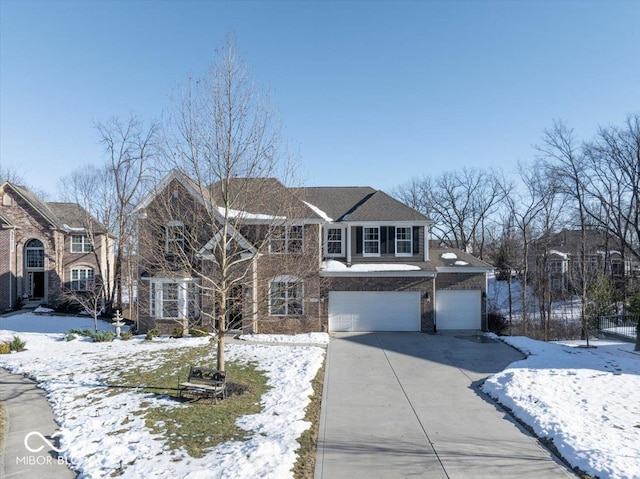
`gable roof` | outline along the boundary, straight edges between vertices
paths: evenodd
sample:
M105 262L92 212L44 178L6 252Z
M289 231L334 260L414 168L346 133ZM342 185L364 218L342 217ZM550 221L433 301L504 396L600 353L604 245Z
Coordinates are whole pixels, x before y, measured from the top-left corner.
M335 222L348 221L352 222L387 221L409 221L432 222L429 218L382 191L368 187L319 187L297 188L293 189L300 197L323 212Z
M9 187L11 189L28 204L44 219L54 228L65 231L70 231L74 229L84 229L84 222L88 217L92 222L92 226L95 233L107 233L107 228L90 215L83 207L76 203L58 202L47 202L43 201L34 193L26 187L8 182L6 182L1 185L0 189L5 190ZM2 215L0 219L4 223L10 225L12 224L6 216Z
M8 181L2 184L1 189L5 191L8 186L10 188L28 204L42 217L55 228L62 229L62 226L46 203L26 187L12 183Z

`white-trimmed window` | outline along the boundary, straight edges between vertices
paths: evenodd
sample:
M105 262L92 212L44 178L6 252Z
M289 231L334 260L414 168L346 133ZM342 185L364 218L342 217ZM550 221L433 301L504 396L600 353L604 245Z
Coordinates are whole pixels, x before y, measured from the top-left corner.
M44 268L44 245L40 240L36 239L32 239L28 241L25 247L25 264L26 268L31 269L37 269Z
M270 297L269 311L271 316L299 316L304 314L303 305L304 290L303 283L298 278L285 276L280 276L271 280L269 293Z
M395 251L396 256L412 256L413 253L412 248L413 244L412 231L412 227L395 227L396 234L395 243Z
M177 221L169 221L165 227L165 252L168 254L180 254L184 249L184 223Z
M326 238L325 242L326 246L326 256L344 256L343 248L344 240L344 230L341 228L326 228Z
M91 253L92 249L91 243L87 235L71 235L71 253Z
M188 279L180 280L176 280L165 278L153 278L150 283L149 309L150 316L158 318L197 318L199 315L199 293L197 285L193 280Z
M363 256L380 256L380 232L379 227L363 227Z
M550 260L549 263L549 272L552 274L560 274L564 272L564 264L563 260Z
M87 267L82 267L78 268L71 268L71 291L89 291L93 288L95 277L95 273L93 268Z
M271 228L269 239L269 247L271 253L299 253L303 252L304 232L304 227L301 225L296 226L283 225L277 226Z

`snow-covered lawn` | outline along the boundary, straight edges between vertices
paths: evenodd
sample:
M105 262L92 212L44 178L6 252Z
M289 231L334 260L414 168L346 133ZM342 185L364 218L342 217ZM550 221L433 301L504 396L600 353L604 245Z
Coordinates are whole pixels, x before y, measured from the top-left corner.
M261 344L248 341L244 344L227 344L226 360L253 364L267 376L270 390L261 397L261 413L240 417L235 424L249 433L246 440L223 443L210 449L202 458L192 458L184 450L170 451L162 437L153 434L146 426L142 412L149 407L186 407L170 398L132 390L114 390L103 386L117 380L118 370L131 369L142 362L151 368L162 357L161 352L206 345L209 338L158 339L144 342L143 337L108 343L91 343L85 338L66 342L63 333L71 327L92 328L92 321L87 325L69 325L57 317L36 316L32 312L1 319L0 327L5 328L11 323L30 324L36 329L39 322L50 321L45 330L51 329L51 323L57 322L58 333L0 331L0 341L10 341L17 333L26 343L27 351L8 355L0 355L0 365L15 373L31 376L46 391L62 434L60 444L68 461L86 478L110 477L122 464L127 465L122 477L143 478L277 478L292 477L291 470L296 459L297 439L311 424L303 420L312 390L311 382L324 361L325 350L312 343L327 343L327 335L302 335L288 340L305 344L301 346Z
M513 363L505 370L488 378L482 387L484 391L512 411L515 416L533 428L537 436L551 439L560 453L571 465L600 478L640 478L640 353L632 351L634 344L608 341L591 341L595 348L582 348L570 343L559 344L541 342L522 337L504 337L500 338L528 355L526 359Z
M313 379L324 360L324 348L316 346L329 342L326 333L296 336L263 335L247 336L243 344L227 344L226 351L228 360L253 363L266 374L272 387L261 399L261 413L239 418L237 425L250 433L247 440L224 443L213 448L203 458L193 458L183 451L170 451L164 440L145 427L143 416L134 414L148 407L185 407L168 398L129 390L115 392L101 386L114 380L117 372L111 365L126 370L143 361L152 368L159 352L202 346L208 338L159 339L149 342L140 338L109 343L91 343L86 340L64 341L62 334L20 332L19 336L26 341L28 350L20 353L0 356L0 365L13 372L33 376L45 390L64 435L62 441L65 457L89 478L107 477L122 464L132 464L124 470L124 477L211 478L290 477L298 446L296 439L310 425L303 420ZM601 478L640 478L640 354L633 351L633 344L600 340L592 341L597 347L588 349L572 344L545 343L520 337L502 337L504 341L527 353L527 359L511 364L506 370L487 378L483 390L509 409L540 436L550 438L569 464ZM47 330L55 320L61 333L72 327L92 328L92 321L82 325L75 317L70 325L60 318L26 314L0 319L0 340L11 340L15 333L9 326L17 323ZM304 346L285 344L293 341Z

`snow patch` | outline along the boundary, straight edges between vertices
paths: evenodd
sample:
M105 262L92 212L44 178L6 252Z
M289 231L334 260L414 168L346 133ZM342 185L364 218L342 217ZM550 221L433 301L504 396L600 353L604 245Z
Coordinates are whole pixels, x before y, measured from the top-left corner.
M388 263L368 263L354 264L350 267L340 261L332 260L322 262L321 269L326 272L368 272L391 271L413 271L420 270L420 267L415 265Z
M441 254L441 258L444 259L456 259L458 258L456 254L452 252L446 252Z

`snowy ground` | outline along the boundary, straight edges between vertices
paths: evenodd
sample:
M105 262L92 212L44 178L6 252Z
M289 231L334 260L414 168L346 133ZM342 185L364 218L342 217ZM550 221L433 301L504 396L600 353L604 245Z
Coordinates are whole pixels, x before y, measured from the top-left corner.
M512 411L515 416L533 428L537 436L551 439L561 454L571 465L600 478L640 478L640 353L633 351L633 344L607 341L592 341L596 348L581 348L574 344L545 343L522 337L502 337L501 339L529 356L525 359L511 364L507 369L487 379L483 386L484 391Z
M306 343L302 346L251 343L226 345L226 356L228 361L251 362L267 374L270 390L261 397L261 413L238 418L237 425L250 433L246 441L225 443L212 448L203 458L193 458L183 451L170 453L162 438L154 435L145 427L143 417L136 413L150 406L185 407L168 398L127 390L116 392L103 386L116 378L117 370L107 367L116 364L121 371L144 361L153 368L154 352L205 345L209 338L160 339L145 342L140 336L128 341L116 341L109 343L91 343L85 338L66 342L63 334L71 327L92 327L92 321L87 325L74 321L72 326L57 317L36 316L32 312L0 319L2 328L30 324L36 332L39 323L47 331L55 321L58 333L28 332L17 333L26 343L27 351L8 355L0 355L0 365L13 373L29 375L46 391L62 433L61 442L64 457L86 478L108 477L123 464L133 463L125 469L122 477L141 478L247 478L251 477L278 478L292 477L291 469L296 459L297 438L311 425L302 419L312 391L311 383L324 359L325 350L312 342L327 343L326 335L290 337L289 341ZM12 340L16 329L0 331L0 341Z
M125 470L124 477L211 478L290 477L298 444L295 440L309 425L303 419L311 388L310 383L324 359L324 349L313 345L328 343L327 334L311 334L294 337L278 335L245 336L246 344L228 344L227 359L254 362L267 374L272 389L262 397L262 413L239 418L238 425L252 433L247 441L226 443L214 448L204 458L194 459L183 452L173 455L167 453L167 446L147 429L141 416L132 415L132 411L144 409L142 403L178 407L175 402L133 391L109 394L99 387L112 379L104 365L116 363L123 370L142 360L153 366L153 352L203 345L207 338L163 339L150 342L138 338L110 343L91 343L85 340L63 341L63 334L23 333L18 335L27 342L28 351L0 356L0 365L14 372L34 377L45 390L64 433L63 444L67 458L89 478L108 477L121 463L136 462ZM591 341L598 347L588 349L572 344L545 343L520 337L502 339L528 354L527 359L512 364L504 371L490 377L483 386L485 392L512 410L515 415L533 428L537 435L551 439L562 455L572 465L601 478L640 478L640 353L633 352L633 344L598 340ZM34 330L49 329L54 320L62 333L73 327L92 327L92 319L73 318L71 325L59 318L26 314L0 319L1 330L30 324ZM15 331L0 331L0 340L11 340ZM289 346L292 341L305 346Z

